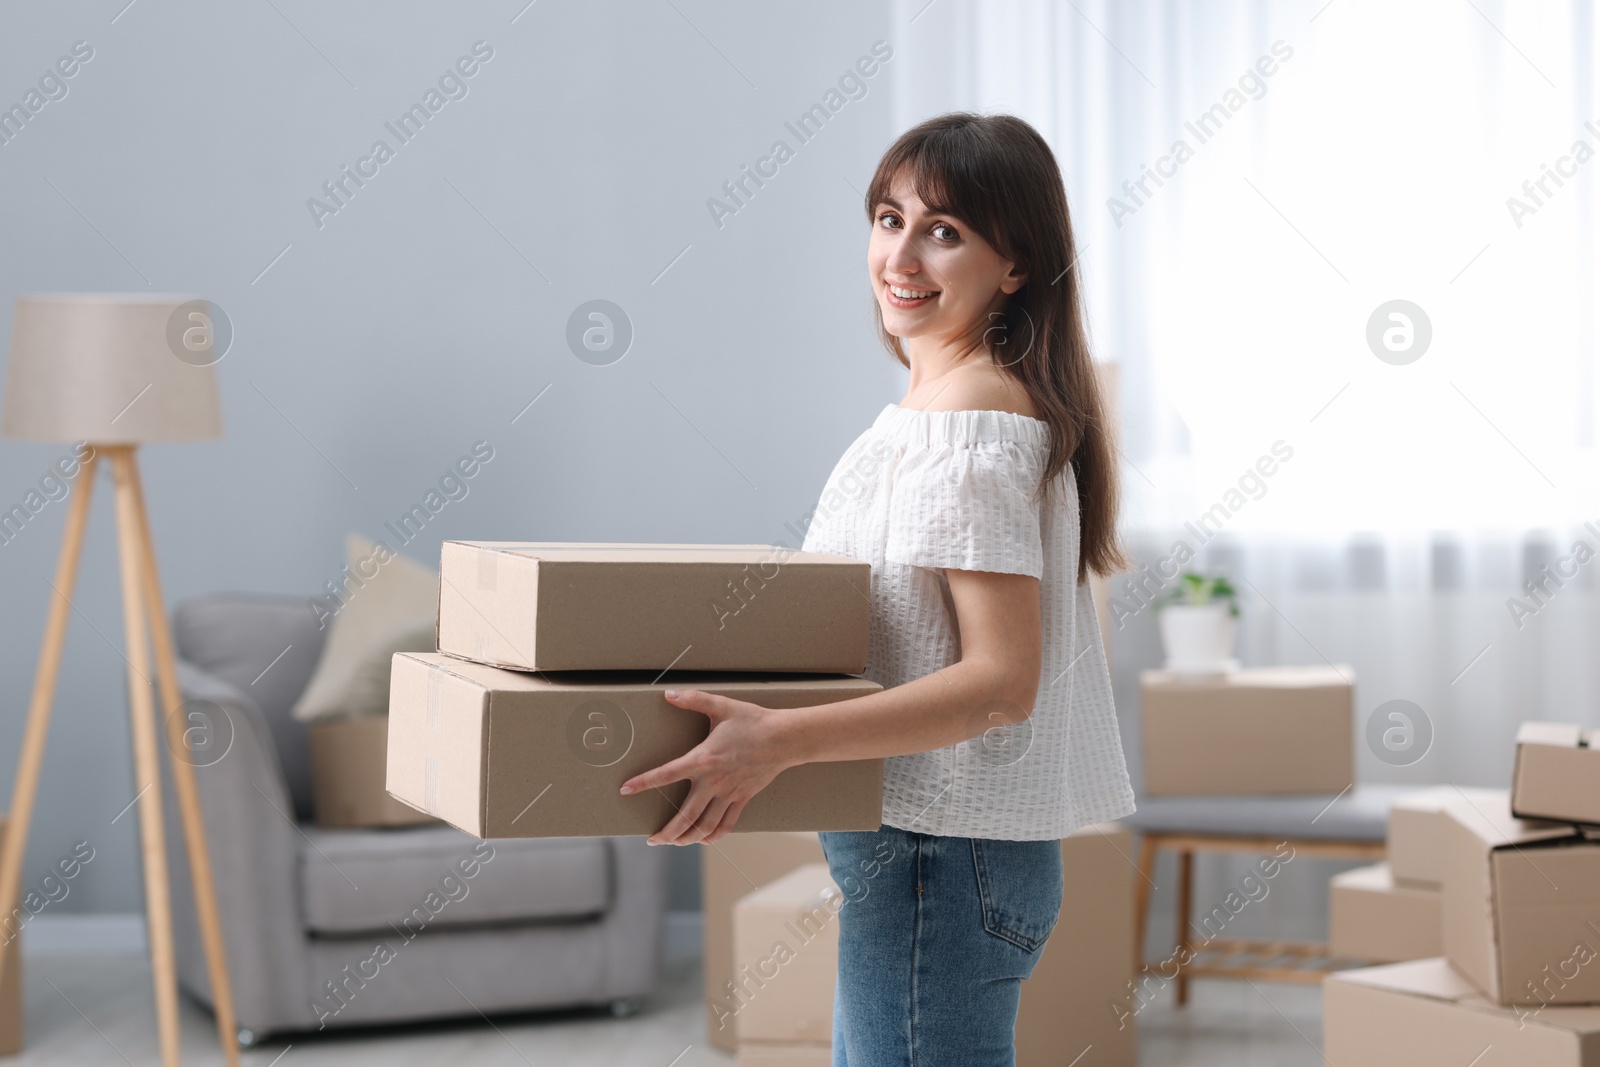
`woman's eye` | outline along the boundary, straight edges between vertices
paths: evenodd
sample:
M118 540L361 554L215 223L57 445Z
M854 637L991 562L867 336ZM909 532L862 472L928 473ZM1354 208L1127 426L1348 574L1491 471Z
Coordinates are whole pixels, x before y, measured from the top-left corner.
M887 228L892 229L896 227L892 224L898 222L897 216L890 212L885 212L879 216L879 222Z
M950 225L941 223L936 225L933 230L937 236L942 231L946 232L939 239L950 241L956 240L959 236L954 228Z

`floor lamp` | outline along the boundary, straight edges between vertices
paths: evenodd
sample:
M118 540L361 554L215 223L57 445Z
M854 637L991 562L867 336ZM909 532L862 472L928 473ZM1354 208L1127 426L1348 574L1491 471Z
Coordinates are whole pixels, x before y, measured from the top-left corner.
M178 1004L160 777L160 735L151 694L152 667L164 713L167 741L223 1052L230 1067L239 1064L233 1002L205 832L192 765L188 760L172 640L165 613L135 455L140 443L217 438L222 432L213 364L216 358L210 304L193 298L78 294L21 297L16 306L0 433L27 440L87 443L72 493L13 791L10 828L0 849L0 917L14 913L95 474L108 461L113 473L139 825L157 1028L165 1067L179 1064ZM0 945L0 966L16 942Z

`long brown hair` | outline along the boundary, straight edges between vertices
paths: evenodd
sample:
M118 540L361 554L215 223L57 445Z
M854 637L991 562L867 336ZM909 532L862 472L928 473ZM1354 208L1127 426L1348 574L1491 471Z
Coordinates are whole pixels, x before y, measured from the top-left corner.
M1099 388L1088 343L1077 258L1062 176L1050 147L1030 124L1013 116L953 112L927 120L902 134L885 153L864 196L867 218L875 225L875 207L892 196L892 183L904 173L929 211L959 218L1026 274L1026 281L1001 310L999 323L984 332L984 342L994 361L1026 391L1049 430L1049 455L1038 492L1045 493L1069 461L1075 472L1080 505L1079 582L1091 571L1104 576L1128 567L1116 533L1119 493L1116 453L1106 405ZM886 332L877 301L872 302L880 340L903 366L910 366L899 339Z

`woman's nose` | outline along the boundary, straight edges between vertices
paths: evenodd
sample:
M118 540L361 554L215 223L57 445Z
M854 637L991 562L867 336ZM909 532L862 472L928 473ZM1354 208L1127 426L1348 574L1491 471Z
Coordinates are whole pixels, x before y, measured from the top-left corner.
M915 252L914 246L909 241L899 241L891 250L886 262L886 268L889 272L902 275L916 272L920 267L920 262Z

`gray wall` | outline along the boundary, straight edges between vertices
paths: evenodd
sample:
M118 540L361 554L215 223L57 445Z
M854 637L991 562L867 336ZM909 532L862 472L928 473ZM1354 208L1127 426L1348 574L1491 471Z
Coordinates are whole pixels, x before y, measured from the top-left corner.
M875 40L902 43L886 4L837 1L784 8L689 0L600 3L506 0L492 4L205 4L195 0L106 0L92 4L9 5L0 17L0 106L10 106L81 39L95 54L0 152L0 329L7 338L14 297L32 291L197 292L216 300L233 321L235 342L219 367L227 436L218 442L147 448L142 461L168 601L217 589L311 593L340 570L347 531L380 537L476 439L491 442L496 457L405 551L435 564L441 538L792 542L785 525L810 509L837 454L899 392L900 372L873 338L859 193L890 139L892 60L804 146L783 125L818 101ZM98 852L57 912L140 909L133 815L112 821L133 798L110 497L98 492L25 877L31 885L80 839ZM66 504L52 502L0 551L0 780L9 792ZM479 39L494 57L319 230L305 202L363 154L409 106ZM627 356L607 367L580 362L564 342L569 313L594 297L620 304L637 331ZM783 138L796 153L735 216L715 226L705 201ZM0 509L20 501L64 447L0 441ZM694 850L680 850L675 907L694 902Z

